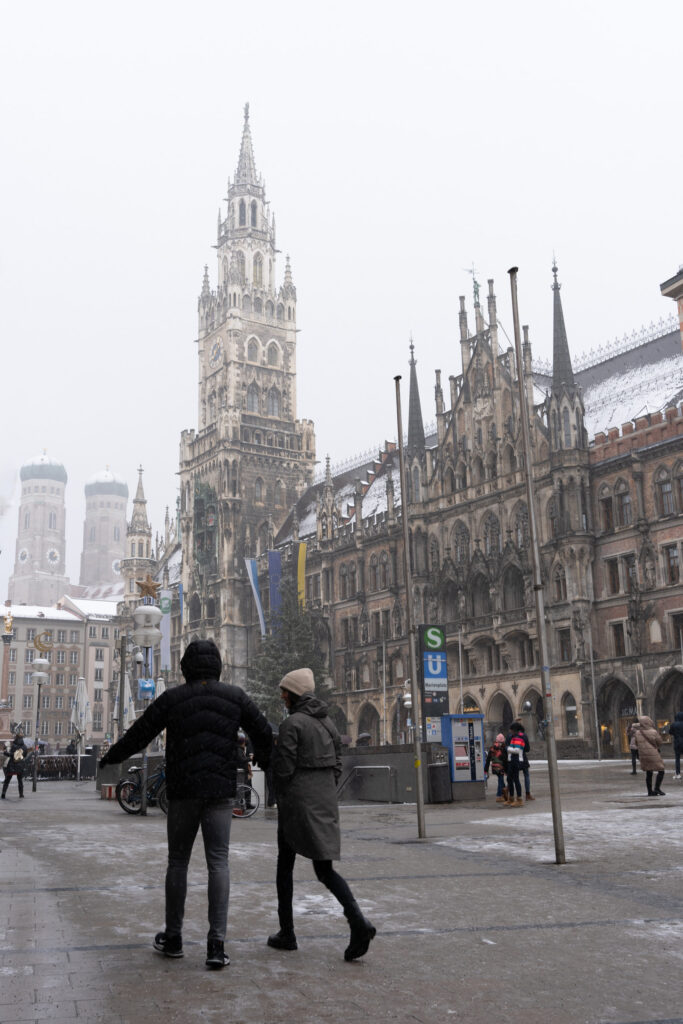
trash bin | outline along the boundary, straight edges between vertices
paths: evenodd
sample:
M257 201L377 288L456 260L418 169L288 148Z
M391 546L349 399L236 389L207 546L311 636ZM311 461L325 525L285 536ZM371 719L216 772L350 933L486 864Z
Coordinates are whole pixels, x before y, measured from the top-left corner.
M453 798L451 786L450 771L449 765L447 761L432 763L428 765L428 775L429 803L451 802Z

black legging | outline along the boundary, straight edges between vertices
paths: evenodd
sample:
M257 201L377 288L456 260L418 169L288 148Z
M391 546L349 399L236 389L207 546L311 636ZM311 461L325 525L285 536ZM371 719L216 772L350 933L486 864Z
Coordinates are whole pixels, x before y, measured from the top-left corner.
M515 795L515 791L518 798L521 798L521 786L519 777L520 767L520 762L518 756L510 756L508 763L508 768L507 772L509 796L510 801Z
M293 931L293 870L297 853L286 842L278 831L278 853L276 875L276 882L278 901L278 916L281 930L288 933ZM317 879L328 888L345 910L354 902L353 894L344 878L333 869L331 860L312 860Z

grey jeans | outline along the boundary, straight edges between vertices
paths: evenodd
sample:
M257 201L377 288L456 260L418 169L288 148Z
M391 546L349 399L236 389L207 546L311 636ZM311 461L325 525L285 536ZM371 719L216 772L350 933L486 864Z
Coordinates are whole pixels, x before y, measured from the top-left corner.
M230 882L228 855L232 812L234 801L230 799L218 801L190 800L169 800L167 825L168 845L168 863L165 886L166 906L166 935L171 936L180 935L182 931L187 885L187 871L195 838L201 826L208 873L208 916L209 924L208 939L224 941L227 923Z

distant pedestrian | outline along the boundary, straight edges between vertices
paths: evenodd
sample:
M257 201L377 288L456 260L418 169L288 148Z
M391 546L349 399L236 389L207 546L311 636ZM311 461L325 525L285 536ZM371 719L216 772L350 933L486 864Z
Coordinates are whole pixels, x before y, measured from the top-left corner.
M340 831L336 786L341 774L340 737L327 712L327 705L314 695L314 674L308 667L289 672L280 682L281 694L290 716L279 726L278 743L274 750L273 769L278 808L278 854L276 879L280 930L268 938L267 945L282 950L298 949L293 922L293 870L297 854L312 860L315 874L341 904L350 926L350 941L344 953L345 961L354 960L364 955L377 930L364 916L347 882L332 868L332 861L340 858Z
M632 767L631 774L635 776L637 773L637 761L639 756L635 730L634 729L635 721L630 723L627 729L627 738L629 741L629 745Z
M651 718L644 716L639 716L633 727L635 732L641 770L645 771L648 796L666 795L661 787L665 772L664 765L660 751L662 739ZM652 784L653 772L657 772L654 788Z
M674 722L669 726L669 732L673 738L673 745L675 761L675 773L673 778L677 780L681 780L681 756L683 753L683 710L676 713Z
M523 769L525 754L530 748L528 739L520 723L513 721L506 742L508 762L508 788L509 792L507 804L508 807L518 807L523 805L520 777L520 773Z
M506 803L508 796L508 791L506 783L507 769L507 757L505 737L501 732L495 738L494 742L488 750L485 765L485 773L487 777L490 770L497 779L497 787L496 802L501 803Z
M524 780L525 798L528 801L534 801L535 797L531 794L530 777L530 763L528 757L530 750L530 741L523 727L520 723L516 723L524 741L524 750L522 764L521 768Z
M2 788L1 798L5 800L7 790L9 786L12 776L16 776L17 780L20 798L24 798L23 783L23 778L27 749L24 740L23 733L20 729L14 736L9 749L4 751L4 756L6 759L4 770L4 780Z
M232 812L236 790L238 730L242 726L251 737L259 766L266 767L271 752L271 727L256 706L240 687L220 683L222 665L219 650L212 640L196 640L188 645L180 664L186 683L163 692L100 761L100 766L119 763L144 748L163 730L167 729L166 760L168 859L165 887L166 903L165 930L156 935L153 945L155 950L171 958L183 957L182 934L189 862L197 832L201 826L208 872L208 930L206 966L213 969L223 968L231 962L224 948L230 884L228 856Z

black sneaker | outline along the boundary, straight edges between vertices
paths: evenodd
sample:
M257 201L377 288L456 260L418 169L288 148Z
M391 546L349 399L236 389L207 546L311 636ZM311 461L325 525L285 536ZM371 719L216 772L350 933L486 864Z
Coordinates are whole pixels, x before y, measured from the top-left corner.
M171 958L183 958L182 939L181 935L173 936L167 936L166 932L158 932L154 938L153 947L156 951L161 953L165 956Z
M224 950L224 942L216 940L209 940L207 944L207 955L205 963L208 968L215 970L222 969L230 964L230 959Z
M279 932L268 937L267 942L268 946L276 949L293 951L298 949L297 941L294 932L287 933L281 929Z

